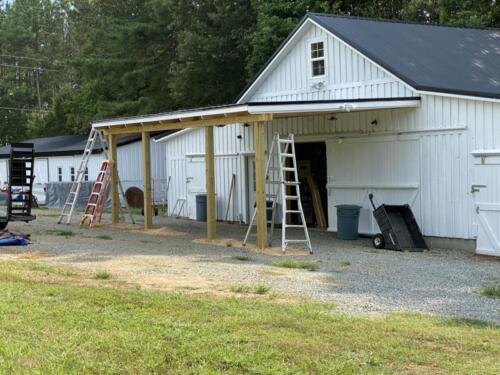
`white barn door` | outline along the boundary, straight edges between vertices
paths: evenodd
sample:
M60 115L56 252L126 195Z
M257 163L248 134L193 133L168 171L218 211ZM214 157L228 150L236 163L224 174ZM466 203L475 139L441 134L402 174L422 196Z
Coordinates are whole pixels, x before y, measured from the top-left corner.
M186 171L187 197L188 217L192 219L196 219L196 195L206 193L205 172L205 161L204 157L191 157L187 162Z
M329 231L337 231L336 205L343 204L355 204L361 206L359 226L359 232L363 234L373 234L381 231L373 217L373 210L368 198L369 193L374 194L376 204L409 204L419 224L421 220L420 197L420 146L418 138L402 137L389 137L370 137L332 140L327 142L328 200Z
M482 157L480 156L474 159L473 172L473 176L471 188L471 193L474 200L474 226L477 232L476 253L484 255L500 256L500 160L500 156L490 157Z

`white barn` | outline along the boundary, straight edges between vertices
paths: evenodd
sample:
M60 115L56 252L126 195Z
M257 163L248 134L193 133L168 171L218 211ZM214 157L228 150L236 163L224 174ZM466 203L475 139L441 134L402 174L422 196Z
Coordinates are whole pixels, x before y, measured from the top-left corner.
M45 202L44 186L50 182L72 182L76 174L89 135L66 135L61 136L41 138L26 140L25 142L34 144L35 154L35 169L34 192L40 204ZM125 191L132 186L142 189L141 138L136 136L120 137L117 142L117 152L122 161L119 167L119 174ZM165 148L154 142L151 142L151 162L153 185L155 192L155 200L162 202L166 200L166 182ZM89 160L85 179L91 181L96 178L105 155L97 144ZM10 153L10 146L0 147L0 185L6 184L8 180L8 161Z
M474 246L477 253L500 256L500 30L454 27L386 21L308 13L233 105L200 111L193 110L189 115L224 113L242 108L249 113L270 113L273 117L266 125L268 148L275 132L295 135L299 163L307 172L316 175L328 217L328 231L336 231L336 204L361 204L360 233L373 234L378 231L367 196L372 192L379 203L410 204L423 233L435 246ZM215 128L214 135L217 219L224 220L229 205L229 221L248 222L255 199L253 126L241 123ZM157 139L165 147L167 178L171 178L168 200L170 210L178 199L186 199L182 214L193 219L196 215L195 195L205 191L205 165L204 128L183 130ZM234 174L235 186L229 203L231 181Z

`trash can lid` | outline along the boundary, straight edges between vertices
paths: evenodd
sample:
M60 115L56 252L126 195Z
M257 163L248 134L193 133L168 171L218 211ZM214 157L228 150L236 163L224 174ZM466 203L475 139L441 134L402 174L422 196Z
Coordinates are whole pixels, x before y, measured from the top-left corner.
M362 207L358 205L342 204L334 206L338 209L344 210L342 209L349 210L360 210Z

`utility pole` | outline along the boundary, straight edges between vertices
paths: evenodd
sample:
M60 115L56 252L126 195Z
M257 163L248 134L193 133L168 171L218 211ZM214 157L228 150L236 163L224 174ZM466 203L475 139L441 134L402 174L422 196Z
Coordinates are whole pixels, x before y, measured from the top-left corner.
M40 88L40 69L39 67L34 70L35 79L36 83L37 94L38 100L38 106L40 111L42 110L42 106Z

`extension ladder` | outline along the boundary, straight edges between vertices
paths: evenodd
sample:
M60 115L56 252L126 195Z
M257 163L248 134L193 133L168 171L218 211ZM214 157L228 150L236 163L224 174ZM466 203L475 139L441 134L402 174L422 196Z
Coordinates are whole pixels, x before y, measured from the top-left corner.
M80 190L87 168L89 160L95 145L96 140L98 137L106 160L109 160L108 145L106 139L102 131L98 130L92 128L84 150L80 164L68 195L62 209L58 220L58 224L61 224L66 217L66 224L70 224L71 220L78 198ZM132 215L128 204L126 200L122 184L118 176L118 184L120 193L124 200L131 222L135 224L135 221Z
M266 165L266 223L268 227L268 244L271 245L275 223L275 217L278 194L281 198L281 207L282 235L281 248L284 253L289 244L294 243L300 243L305 244L311 254L313 252L301 201L300 194L300 183L298 177L294 140L293 133L287 137L281 138L279 134L275 132L269 153L269 157ZM296 239L287 238L288 228L300 228L303 230L304 238ZM255 207L243 244L247 243L254 222L256 218L257 211ZM296 215L300 224L289 224L287 221L291 215ZM295 202L296 207L292 208L288 206ZM270 212L270 220L267 219L269 217L268 212Z
M102 164L95 182L92 188L91 194L89 196L86 208L81 220L80 225L85 225L88 218L89 220L88 224L91 227L101 222L102 213L106 203L107 194L109 189L111 175L113 167L112 163L108 160L104 160Z

